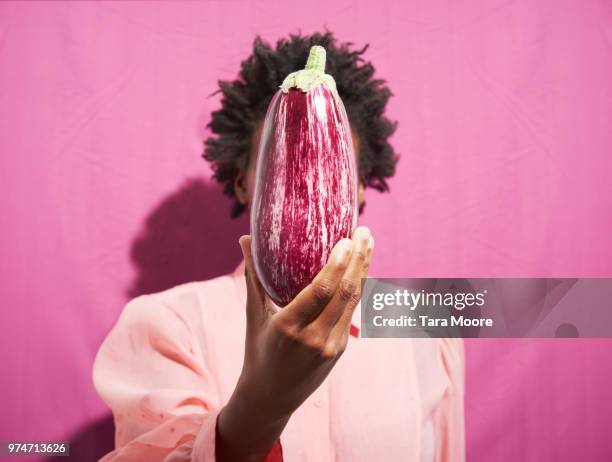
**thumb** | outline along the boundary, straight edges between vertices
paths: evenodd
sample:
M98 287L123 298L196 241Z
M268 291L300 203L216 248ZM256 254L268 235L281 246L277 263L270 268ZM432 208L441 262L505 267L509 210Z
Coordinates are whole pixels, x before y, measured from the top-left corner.
M252 237L248 235L244 235L239 240L245 262L245 277L247 289L247 300L246 304L247 318L247 324L252 326L261 324L265 318L266 308L266 297L265 292L258 278L255 268L251 250Z

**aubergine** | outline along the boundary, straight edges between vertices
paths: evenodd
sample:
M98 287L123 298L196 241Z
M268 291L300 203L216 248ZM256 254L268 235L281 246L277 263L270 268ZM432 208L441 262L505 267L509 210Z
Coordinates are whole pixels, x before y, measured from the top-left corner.
M326 57L325 48L313 45L304 69L288 75L272 99L266 112L258 148L254 195L251 212L252 253L257 274L270 299L280 307L287 305L305 286L309 284L326 263L333 247L341 239L350 236L357 223L358 210L356 161L350 126L345 108L337 92L334 78L324 73Z

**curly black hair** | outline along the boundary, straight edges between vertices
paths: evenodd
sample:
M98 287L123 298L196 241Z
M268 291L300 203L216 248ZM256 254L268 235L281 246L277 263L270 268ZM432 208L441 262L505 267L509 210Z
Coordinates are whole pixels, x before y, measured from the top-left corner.
M212 163L215 179L224 185L224 193L235 199L234 180L237 174L247 168L253 133L265 115L266 108L285 77L290 73L303 68L312 45L321 45L327 50L326 72L334 77L339 94L345 105L350 123L357 135L360 148L359 165L360 178L364 185L382 191L388 191L386 179L393 176L398 157L388 140L396 128L398 122L393 122L383 115L391 93L384 80L374 78L375 67L369 62L365 62L362 57L369 45L359 49L352 49L352 43L339 43L330 31L306 36L298 34L278 40L275 49L259 37L255 37L252 55L242 62L238 78L232 81L219 81L219 89L216 93L222 93L221 108L212 113L212 118L208 126L215 135L205 140L204 158ZM237 217L246 208L236 200L230 216Z

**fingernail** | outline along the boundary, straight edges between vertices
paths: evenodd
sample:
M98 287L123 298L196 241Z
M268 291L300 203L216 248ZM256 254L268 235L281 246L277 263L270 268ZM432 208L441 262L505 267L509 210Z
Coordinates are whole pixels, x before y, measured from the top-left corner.
M363 226L359 226L356 231L359 238L363 240L367 240L371 235L371 234L368 228Z
M343 239L337 243L337 258L340 262L347 258L352 251L352 242L348 239Z
M368 240L368 250L371 250L374 246L374 240L372 236L370 236Z

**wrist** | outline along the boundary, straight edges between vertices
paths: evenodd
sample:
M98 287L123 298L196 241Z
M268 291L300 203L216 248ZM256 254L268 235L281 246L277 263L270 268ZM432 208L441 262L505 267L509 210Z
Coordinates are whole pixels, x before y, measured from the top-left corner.
M247 382L240 379L228 404L236 414L246 416L260 426L276 426L280 424L284 426L290 418L292 412L282 409L277 406L278 400L264 393L259 385Z
M258 462L264 460L280 436L287 422L289 417L274 418L266 411L266 406L256 405L247 389L237 386L231 398L219 414L217 421L217 459L223 461Z

